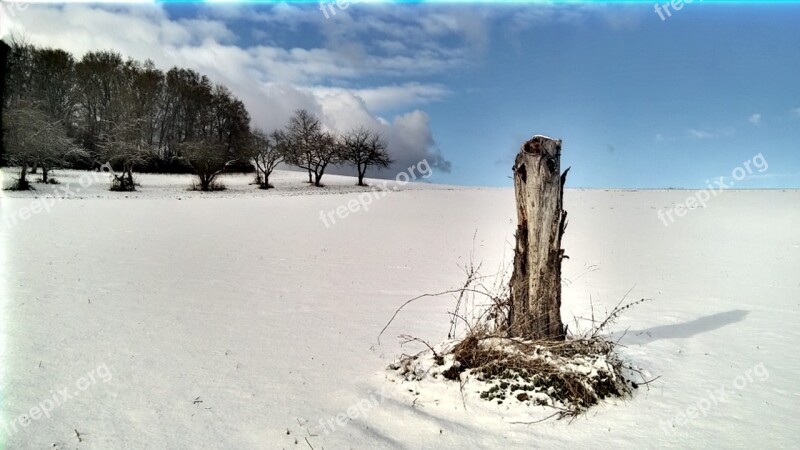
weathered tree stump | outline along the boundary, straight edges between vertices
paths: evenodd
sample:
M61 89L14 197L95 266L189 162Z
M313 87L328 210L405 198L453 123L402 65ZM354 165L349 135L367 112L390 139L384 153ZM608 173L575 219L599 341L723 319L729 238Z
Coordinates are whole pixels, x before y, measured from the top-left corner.
M518 217L514 270L510 281L511 301L509 317L509 332L511 336L537 340L564 340L565 330L560 316L561 298L561 262L565 255L560 243L566 227L567 212L563 210L563 188L569 168L561 175L560 170L561 141L537 135L524 144L516 158L513 170Z

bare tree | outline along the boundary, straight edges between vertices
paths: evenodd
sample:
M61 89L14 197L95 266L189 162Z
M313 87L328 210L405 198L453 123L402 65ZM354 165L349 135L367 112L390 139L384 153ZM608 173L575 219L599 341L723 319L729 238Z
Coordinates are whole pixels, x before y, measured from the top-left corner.
M387 150L387 144L381 135L363 127L359 127L350 131L342 138L343 152L343 156L345 160L351 163L357 168L358 178L358 186L366 186L363 180L369 167L388 168L393 162L389 156Z
M38 136L40 146L16 150L18 160L21 155L20 151L27 154L31 158L28 162L33 168L32 173L37 173L38 167L42 167L42 182L50 182L49 175L51 169L67 165L68 159L82 153L65 138L70 136L71 116L75 99L74 90L74 60L69 53L59 50L37 48L18 37L11 35L4 75L8 87L3 94L3 111L13 111L8 119L13 120L27 115L28 124L21 123L22 128L27 127L34 130L43 130L43 135ZM21 184L26 187L28 169L21 179ZM47 145L47 141L58 144L53 146ZM15 130L25 134L24 129L19 128ZM63 142L57 142L63 138Z
M8 153L7 157L9 162L20 167L19 177L12 189L25 190L30 189L30 184L27 178L29 166L37 161L47 161L49 167L56 165L72 152L77 151L68 138L60 120L54 120L44 111L29 103L20 103L14 107L4 110L2 115L3 123L4 140Z
M308 168L314 173L314 185L317 187L322 187L321 180L327 167L333 164L337 164L344 161L343 154L343 147L337 136L328 132L321 132L315 139L312 146L312 150Z
M309 183L313 182L315 186L322 187L321 180L327 167L344 161L343 154L343 147L334 134L323 130L319 119L311 113L303 109L296 111L289 122L284 133L286 140L286 162L304 169L308 170Z
M236 157L230 157L227 144L214 138L204 138L182 143L178 147L183 159L195 172L199 179L199 183L198 190L205 191L220 190L225 188L220 184L216 183L216 179L226 168L240 160Z
M31 92L41 103L42 108L52 117L57 120L63 120L64 125L68 132L70 131L72 117L75 111L75 106L78 99L75 76L75 62L72 54L60 49L43 48L45 49L34 49L32 61Z
M111 187L111 191L134 191L136 185L133 175L134 168L145 164L155 155L153 147L147 140L143 133L143 127L147 124L144 118L126 120L112 125L107 130L100 134L97 144L98 154L104 161L122 169L120 174L114 173Z
M51 170L58 168L71 167L71 161L75 158L89 158L90 154L82 148L73 144L66 134L66 130L61 127L57 127L59 136L51 136L48 138L55 141L53 151L45 152L42 154L38 155L37 163L42 169L42 175L41 182L47 184L55 181L49 175Z
M31 98L33 90L34 64L34 56L36 48L22 37L12 34L8 43L9 47L4 69L4 75L7 87L3 91L3 105L4 109L19 103L24 100Z
M78 96L80 133L84 147L92 151L97 151L100 141L104 134L108 137L109 129L122 123L124 115L129 111L127 85L127 78L124 71L124 60L120 54L111 51L87 52L75 66Z
M273 187L269 182L269 177L277 166L284 160L286 143L286 139L283 133L279 131L268 134L261 130L257 129L252 132L252 140L251 159L256 168L258 185L262 189L269 189Z
M3 92L3 111L22 101L34 104L50 116L52 121L60 120L68 136L88 150L98 155L112 151L107 145L111 142L135 142L116 136L130 134L125 124L134 121L137 129L135 143L144 142L147 147L154 149L155 157L145 165L150 169L186 169L180 162L178 147L181 143L213 138L226 144L228 153L235 154L250 144L250 117L243 103L224 87L213 83L208 77L189 69L174 68L164 73L150 61L125 60L121 54L111 51L95 51L87 53L77 60L65 51L34 46L21 39L12 37L5 61L3 74L7 88ZM47 160L32 159L29 164L48 170ZM0 146L0 162L5 162L4 148ZM122 154L136 154L126 151Z
M285 132L287 148L286 162L307 170L309 184L314 182L313 162L316 142L322 132L322 128L320 120L314 115L307 110L301 109L296 111L287 124Z

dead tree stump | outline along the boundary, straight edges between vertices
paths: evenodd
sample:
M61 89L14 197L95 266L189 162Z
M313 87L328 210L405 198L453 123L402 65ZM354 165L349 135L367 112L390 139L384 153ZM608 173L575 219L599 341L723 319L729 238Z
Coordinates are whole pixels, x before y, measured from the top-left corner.
M565 256L561 244L566 225L567 212L563 210L563 188L569 168L561 175L560 168L561 141L537 135L524 144L517 156L513 167L518 220L513 273L510 282L511 299L508 325L510 336L536 340L564 340L565 332L560 313L561 303L561 261Z

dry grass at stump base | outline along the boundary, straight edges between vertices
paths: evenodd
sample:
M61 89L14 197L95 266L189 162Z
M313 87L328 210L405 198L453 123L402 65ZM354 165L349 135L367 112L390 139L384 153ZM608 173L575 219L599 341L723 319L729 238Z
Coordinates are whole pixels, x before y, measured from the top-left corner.
M401 336L403 344L415 342L424 344L428 349L414 355L403 355L388 369L405 381L422 381L427 378L451 380L460 384L463 391L468 384L478 386L480 398L500 404L521 403L531 406L546 406L557 410L551 417L575 417L604 400L629 397L634 389L654 381L646 380L642 372L624 361L617 352L617 343L602 336L608 326L616 321L625 310L648 300L644 299L623 305L625 298L601 321L591 319L592 329L579 335L568 335L565 340L542 340L534 341L510 336L505 318L508 310L508 290L504 289L498 296L483 284L488 277L478 275L475 267L471 264L465 269L467 280L462 288L435 294L426 294L407 301L400 307L381 333L386 330L400 311L411 302L427 297L453 295L457 300L449 338L455 337L455 325L459 320L467 325L464 338L433 346L421 339L406 335ZM467 295L489 298L492 306L479 315L477 324L472 326L465 320L465 299ZM505 286L504 279L498 279L495 286Z

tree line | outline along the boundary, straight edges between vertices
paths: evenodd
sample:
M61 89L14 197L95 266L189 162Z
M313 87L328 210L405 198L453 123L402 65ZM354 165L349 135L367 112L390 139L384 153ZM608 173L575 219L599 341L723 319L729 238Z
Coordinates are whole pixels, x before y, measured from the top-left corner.
M21 168L14 189L30 189L29 173L42 170L42 182L50 182L49 173L56 168L95 168L109 162L114 169L111 190L131 191L136 189L135 171L192 172L197 176L197 188L204 191L223 188L216 180L218 175L230 170L255 170L257 184L264 189L271 188L269 177L281 163L307 170L309 183L320 187L325 170L334 165L350 165L356 169L359 185L363 185L367 169L371 167L386 168L392 163L385 140L375 131L361 127L341 133L326 130L319 118L305 109L296 111L284 128L268 132L251 126L250 116L245 106L229 89L190 69L174 67L165 73L151 62L128 59L113 51L88 52L79 61L65 50L39 47L13 38L7 50L2 110L4 140L0 163Z

